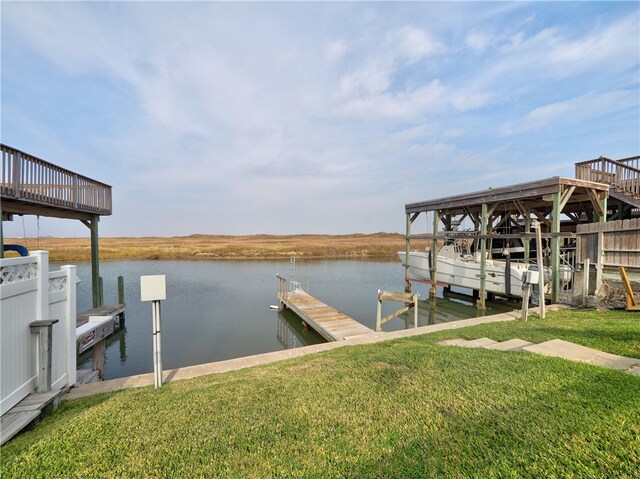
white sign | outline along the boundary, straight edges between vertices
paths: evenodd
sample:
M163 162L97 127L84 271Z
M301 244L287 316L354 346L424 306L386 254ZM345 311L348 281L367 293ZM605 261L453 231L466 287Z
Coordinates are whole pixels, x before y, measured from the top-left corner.
M149 275L140 277L141 295L141 301L149 301L166 300L166 288L165 275Z

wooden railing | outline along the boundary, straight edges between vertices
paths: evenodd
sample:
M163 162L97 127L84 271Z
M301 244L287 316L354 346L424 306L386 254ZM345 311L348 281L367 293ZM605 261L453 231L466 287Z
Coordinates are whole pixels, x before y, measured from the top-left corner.
M608 184L617 191L640 200L640 157L632 157L620 160L613 160L603 157L597 159L581 162L575 164L575 173L576 179L598 182Z
M0 195L3 198L20 200L43 205L102 215L110 215L112 211L112 199L111 186L94 180L74 172L65 169L6 145L0 143L2 158L1 162Z
M288 280L276 273L276 278L277 296L280 301L283 302L287 299L287 297L289 290Z

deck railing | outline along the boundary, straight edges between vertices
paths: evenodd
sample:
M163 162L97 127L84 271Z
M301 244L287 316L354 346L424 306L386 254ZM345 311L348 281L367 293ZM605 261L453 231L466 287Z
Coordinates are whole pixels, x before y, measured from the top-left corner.
M598 182L608 184L617 191L629 196L640 199L640 156L638 157L632 157L619 160L612 160L604 157L575 164L575 175L577 179Z
M94 180L74 172L70 171L6 145L0 143L2 158L1 163L0 196L4 198L20 200L43 205L102 215L110 215L112 211L112 199L111 186Z

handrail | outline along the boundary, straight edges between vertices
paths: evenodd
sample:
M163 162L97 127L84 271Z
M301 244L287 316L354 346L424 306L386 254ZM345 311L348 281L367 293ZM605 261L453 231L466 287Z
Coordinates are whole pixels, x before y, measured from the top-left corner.
M598 182L608 184L617 191L629 196L640 199L640 157L632 157L621 160L612 160L605 157L601 157L597 159L580 162L575 164L575 175L577 179ZM635 163L638 167L629 165L626 163Z
M22 200L43 205L102 215L110 215L112 211L112 197L111 186L71 171L4 144L0 144L1 156L0 196L4 198Z
M277 289L277 296L280 302L284 302L287 298L287 293L288 295L289 289L288 280L276 273Z

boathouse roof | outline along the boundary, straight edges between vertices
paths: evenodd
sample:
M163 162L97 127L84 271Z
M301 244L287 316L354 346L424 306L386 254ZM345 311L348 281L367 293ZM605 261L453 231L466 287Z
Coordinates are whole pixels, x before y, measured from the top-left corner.
M483 204L491 204L496 206L499 211L515 212L534 211L546 216L553 208L553 195L559 193L563 204L562 214L578 214L586 211L594 203L598 203L608 196L609 185L602 183L563 177L552 177L552 178L493 188L429 200L411 203L405 205L406 214L413 214L432 211L438 211L443 214L456 215L472 212L477 213Z

